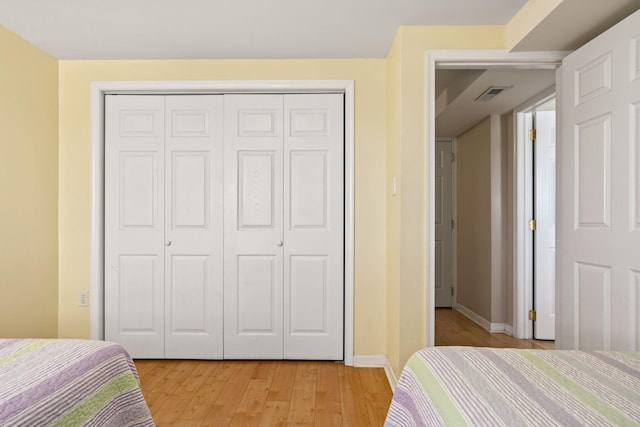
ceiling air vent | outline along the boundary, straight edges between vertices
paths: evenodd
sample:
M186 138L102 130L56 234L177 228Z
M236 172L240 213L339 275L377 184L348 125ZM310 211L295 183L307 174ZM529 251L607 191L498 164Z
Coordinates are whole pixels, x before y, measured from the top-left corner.
M486 102L491 100L491 99L505 90L511 88L511 86L491 86L475 99L477 101Z

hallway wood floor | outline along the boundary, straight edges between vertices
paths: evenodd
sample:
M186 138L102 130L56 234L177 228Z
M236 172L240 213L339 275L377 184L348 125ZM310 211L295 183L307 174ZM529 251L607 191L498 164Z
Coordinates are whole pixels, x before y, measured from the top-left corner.
M530 340L517 339L503 333L490 333L456 310L445 308L436 308L435 341L436 346L465 346L507 348L554 349L554 341Z

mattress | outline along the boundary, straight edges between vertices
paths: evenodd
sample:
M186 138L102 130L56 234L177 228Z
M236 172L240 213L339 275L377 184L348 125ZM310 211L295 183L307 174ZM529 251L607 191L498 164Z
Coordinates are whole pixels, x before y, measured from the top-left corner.
M411 356L399 379L386 420L386 426L546 426L640 426L640 353L634 352L501 349L465 347L436 347L421 350Z
M8 339L0 339L0 426L154 426L153 421L140 389L138 375L132 360L120 345L101 341L74 340Z

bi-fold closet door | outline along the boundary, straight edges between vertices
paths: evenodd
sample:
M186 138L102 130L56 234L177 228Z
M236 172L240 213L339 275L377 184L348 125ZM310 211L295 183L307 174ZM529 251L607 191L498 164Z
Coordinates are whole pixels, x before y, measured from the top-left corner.
M145 96L111 95L106 97L105 146L105 338L122 344L136 358L222 358L223 293L222 289L223 213L222 209L223 173L223 96Z
M108 96L106 105L105 224L105 338L123 343L134 358L343 359L343 294L344 130L342 94L235 95L145 96Z

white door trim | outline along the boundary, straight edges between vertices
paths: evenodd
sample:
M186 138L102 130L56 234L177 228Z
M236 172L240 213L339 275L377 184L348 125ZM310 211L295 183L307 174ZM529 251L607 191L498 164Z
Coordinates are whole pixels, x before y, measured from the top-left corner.
M232 93L343 93L345 97L345 258L344 356L346 365L353 366L354 344L354 159L354 82L350 80L267 80L263 81L96 81L91 84L91 221L91 237L90 241L91 263L91 301L90 305L91 339L104 339L104 147L104 98L106 94L155 94Z
M432 154L435 148L435 76L436 68L462 69L487 68L552 69L556 69L561 63L562 58L570 52L517 52L513 53L506 50L426 50L425 55L425 85L426 139L425 143L428 169L427 174L426 200L427 223L425 229L426 255L427 259L425 276L426 302L426 341L428 346L435 346L435 307L434 303L435 295L435 254L434 249L435 241L434 210L435 198L434 160ZM516 311L518 307L515 303L518 298L520 290L516 286L514 292L514 317L519 315Z

